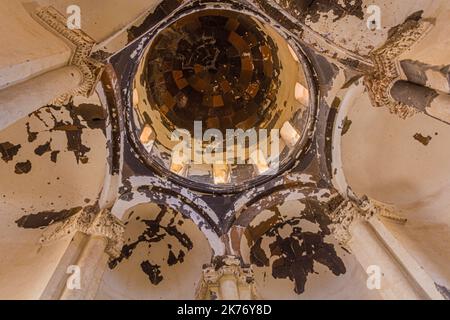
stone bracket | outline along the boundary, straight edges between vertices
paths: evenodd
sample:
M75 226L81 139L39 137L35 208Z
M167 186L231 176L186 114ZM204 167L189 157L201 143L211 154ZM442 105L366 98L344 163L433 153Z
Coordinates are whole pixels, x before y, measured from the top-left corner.
M47 245L52 243L69 235L75 235L76 232L79 232L94 236L104 237L108 239L106 251L112 258L119 256L124 244L123 235L125 228L124 224L111 214L109 210L103 210L98 212L96 207L89 207L82 210L78 213L65 221L54 230L48 233L44 233L40 240L41 245Z
M401 55L407 51L424 37L432 27L432 23L426 20L414 20L410 19L398 27L395 32L381 48L375 50L371 53L370 57L374 64L374 70L365 77L365 83L368 89L369 95L374 106L379 107L388 107L391 113L396 114L401 118L405 119L417 113L416 109L394 100L390 92L395 82L401 79L401 71L399 65L399 59Z
M335 237L339 242L341 244L345 246L351 239L350 228L353 222L357 220L365 220L367 221L371 219L375 216L383 217L402 224L406 223L407 219L396 213L394 207L382 203L371 199L365 196L360 199L357 198L353 195L349 195L349 199L343 201L339 207L332 213L330 215L332 222L331 229Z

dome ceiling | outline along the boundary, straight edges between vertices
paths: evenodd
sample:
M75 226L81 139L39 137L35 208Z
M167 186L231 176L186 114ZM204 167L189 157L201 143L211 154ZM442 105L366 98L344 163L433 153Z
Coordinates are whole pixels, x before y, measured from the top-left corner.
M222 130L238 127L248 129L258 126L270 111L274 109L276 99L275 95L279 87L280 64L275 43L265 35L256 22L248 16L229 11L204 11L183 18L162 31L153 41L147 56L147 68L144 75L149 92L150 101L174 126L188 129L193 133L194 121L202 121L204 128L216 128Z
M303 151L313 124L315 108L315 86L310 68L299 44L264 22L264 16L245 12L207 8L178 15L174 21L163 26L146 42L130 93L129 122L130 130L134 133L136 148L147 164L177 181L205 191L219 192L233 192L244 189L268 179L265 170L271 170L271 177L285 170L296 156ZM220 132L223 144L214 149L219 160L214 163L189 159L174 166L174 151L178 141L174 141L173 133L180 130L188 134L190 147L200 142L203 156L214 143L218 143L217 136ZM267 143L267 150L263 150L264 159L256 161L252 158L251 149ZM252 129L258 136L258 141L245 141ZM214 141L203 137L207 130L213 130ZM243 158L239 158L239 148L246 149ZM234 152L230 155L229 151L230 145ZM216 162L222 167L215 168Z
M115 0L115 7L106 1L66 0L0 1L0 25L4 26L0 59L0 143L1 194L0 297L38 299L428 299L449 298L449 177L446 143L450 137L448 40L450 5L446 0L395 2L384 0L331 1L327 0L270 1L262 0ZM82 12L82 30L67 27L68 5ZM81 290L72 290L70 281L79 266ZM377 29L376 10L382 11L381 29Z

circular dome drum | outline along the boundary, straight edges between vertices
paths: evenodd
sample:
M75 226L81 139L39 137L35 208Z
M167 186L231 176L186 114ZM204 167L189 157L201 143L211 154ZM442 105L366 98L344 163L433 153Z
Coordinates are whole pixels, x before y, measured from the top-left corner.
M254 14L221 9L206 9L181 15L154 35L144 52L134 80L128 120L139 152L148 164L159 173L191 188L211 192L235 192L243 190L268 180L287 168L299 155L305 146L313 123L315 108L315 91L310 71L306 59L297 44L288 42L284 36Z

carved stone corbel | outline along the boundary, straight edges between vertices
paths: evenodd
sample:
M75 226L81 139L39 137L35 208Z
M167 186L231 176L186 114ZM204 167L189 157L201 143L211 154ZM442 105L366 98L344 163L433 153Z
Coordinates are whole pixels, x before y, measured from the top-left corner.
M396 213L393 207L365 197L360 199L353 197L341 203L341 205L329 216L333 222L331 229L335 237L341 245L346 245L351 238L350 227L353 222L357 220L369 220L375 216L378 216L386 218L402 224L406 223L407 219Z
M252 267L249 265L244 265L239 257L231 256L225 256L223 257L217 257L212 265L204 267L201 281L196 294L198 300L210 300L223 299L221 289L222 281L225 277L233 279L236 283L240 300L241 299L255 299L257 295L254 282L254 276Z
M44 245L48 244L63 238L69 235L74 235L77 231L88 235L104 237L109 241L105 250L111 258L115 258L119 256L124 244L123 235L125 227L123 223L110 213L110 211L105 209L99 212L95 206L92 206L80 211L79 213L66 220L54 230L49 233L43 235L40 240L40 243Z
M346 200L333 212L329 215L333 223L330 228L334 236L341 245L346 245L351 238L350 232L349 230L351 225L355 220L362 219L369 219L373 216L373 212L365 212L358 207L353 201Z
M71 96L79 95L89 97L94 91L104 69L104 65L90 57L93 49L96 42L81 30L76 29L72 30L67 27L67 18L53 7L50 6L37 11L35 15L37 20L46 28L65 40L70 46L74 48L74 52L70 62L70 64L79 68L83 76L83 80L80 86L72 92L69 92L56 100L53 104L61 104L68 100Z
M405 119L417 113L416 109L399 102L395 101L391 95L391 90L396 81L401 80L401 73L399 63L399 57L408 50L416 43L422 39L432 27L431 23L425 20L418 20L410 19L396 28L394 33L381 48L375 50L369 55L374 64L374 71L365 77L365 83L368 89L369 95L374 106L379 107L388 107L391 113L396 114L401 118Z

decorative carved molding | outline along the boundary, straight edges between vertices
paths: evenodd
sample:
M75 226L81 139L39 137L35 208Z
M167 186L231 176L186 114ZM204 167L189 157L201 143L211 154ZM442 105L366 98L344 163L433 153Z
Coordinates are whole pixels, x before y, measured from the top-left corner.
M92 206L80 211L80 212L65 221L52 232L43 235L40 240L41 244L45 245L51 243L69 235L73 235L77 232L81 232L90 235L104 237L108 239L108 243L105 251L113 258L119 256L124 244L123 234L125 228L123 223L111 214L109 210L103 210L98 212L96 207Z
M416 109L394 100L390 93L395 82L401 79L401 73L399 65L399 57L408 50L416 43L422 39L432 27L431 23L425 20L408 20L399 26L395 32L382 47L372 52L370 57L374 64L374 71L370 74L366 76L365 81L371 100L376 107L388 107L391 113L396 114L401 118L405 119L417 113Z
M256 299L256 291L254 283L254 275L252 266L243 264L240 258L233 256L226 256L222 257L217 257L212 265L204 267L201 281L196 294L198 300L214 300L220 298L220 293L221 279L224 277L232 277L235 279L239 292L243 291L250 292L250 299Z
M343 245L347 244L351 237L349 230L351 225L355 220L360 219L369 219L373 216L373 212L365 212L358 207L353 201L347 200L342 203L334 212L329 215L333 223L330 228L338 242Z
M344 201L330 216L333 222L331 229L335 237L339 242L341 244L346 245L351 238L350 227L353 222L357 220L368 220L377 215L392 220L397 223L405 224L408 220L395 212L395 208L368 198L364 196L361 200L350 196L351 199Z
M83 75L83 81L79 87L73 91L66 94L55 101L54 104L61 104L67 101L71 96L80 95L88 97L93 93L103 71L103 64L90 57L93 49L96 42L81 30L72 30L67 27L67 18L59 12L53 7L49 6L36 12L37 19L48 29L64 39L74 48L74 52L70 62L70 64L79 68Z
M402 215L398 213L394 212L394 210L383 210L378 214L382 217L391 221L399 224L403 224L403 225L407 223L408 219L406 218Z

